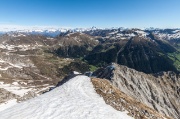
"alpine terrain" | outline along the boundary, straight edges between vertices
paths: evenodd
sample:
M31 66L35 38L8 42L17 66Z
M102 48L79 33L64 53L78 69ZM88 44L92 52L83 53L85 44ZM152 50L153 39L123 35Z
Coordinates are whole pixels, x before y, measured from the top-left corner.
M137 29L115 28L103 29L92 27L93 28L59 29L43 29L25 30L3 31L0 35L0 119L56 119L100 119L104 118L111 119L180 119L180 78L179 74L180 68L180 29Z

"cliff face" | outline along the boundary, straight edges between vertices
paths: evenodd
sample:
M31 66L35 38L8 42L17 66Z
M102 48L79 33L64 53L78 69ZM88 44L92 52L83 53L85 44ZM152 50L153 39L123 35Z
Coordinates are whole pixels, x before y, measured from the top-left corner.
M125 66L122 66L117 64L113 64L109 66L94 73L98 78L105 78L110 80L113 85L117 87L121 91L130 96L131 96L139 101L156 110L162 114L169 116L173 118L178 119L180 118L180 95L179 97L180 89L180 77L172 72L168 72L158 73L153 75L149 75L129 68Z

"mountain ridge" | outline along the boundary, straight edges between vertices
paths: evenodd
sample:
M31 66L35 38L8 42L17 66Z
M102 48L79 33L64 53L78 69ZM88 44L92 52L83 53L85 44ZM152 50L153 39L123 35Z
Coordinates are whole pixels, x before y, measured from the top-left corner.
M120 65L114 63L102 69L97 70L93 75L99 78L104 78L110 80L111 83L116 87L126 94L133 97L134 98L161 113L174 118L177 119L180 117L179 107L180 101L179 103L180 98L179 93L180 80L179 75L176 74L172 72L165 72L154 74L155 75L150 74L146 74L142 72L139 72L133 69Z

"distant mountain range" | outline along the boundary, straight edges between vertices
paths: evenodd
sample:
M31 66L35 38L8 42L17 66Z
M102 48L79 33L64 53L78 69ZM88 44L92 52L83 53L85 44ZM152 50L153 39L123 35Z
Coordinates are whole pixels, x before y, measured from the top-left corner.
M21 30L15 29L16 30L6 29L1 29L0 32L1 34L8 33L19 33L36 34L45 35L54 37L62 33L69 32L79 32L94 31L96 32L98 30L116 30L121 29L123 31L128 30L132 30L136 28L127 28L121 27L113 28L115 27L109 28L102 28L92 27L90 28L34 28ZM164 36L165 37L164 33L165 34L172 34L170 35L174 34L175 35L173 36L168 36L171 37L177 37L179 36L174 36L176 35L180 35L175 33L179 31L180 31L180 29L179 28L167 29L169 28L165 29L164 29L149 27L151 28L146 28L141 30L141 29L138 30L148 32L150 31L156 33L161 33L162 37Z
M90 65L102 66L109 63L113 62L133 68L139 71L142 71L146 73L155 73L161 71L173 71L177 72L179 69L179 65L180 61L179 57L180 41L180 29L154 29L154 28L142 30L140 29L128 29L120 28L104 29L100 29L93 27L89 29L61 29L55 30L57 29L41 30L23 30L7 32L1 34L1 39L14 39L13 41L17 45L30 45L25 42L38 42L33 39L41 39L40 44L38 44L42 46L46 45L51 46L51 50L54 49L53 52L59 56L63 57L72 58L81 58L87 61ZM1 47L8 47L8 43L13 42L9 40L4 42L4 44L1 44ZM21 43L16 39L20 39ZM21 46L13 46L16 47L23 47Z
M34 34L34 35L36 34L49 36L54 37L60 34L68 31L73 32L80 32L92 30L98 29L95 27L91 27L93 28L72 28L74 29L70 28L38 28L20 29L22 30L14 29L14 30L6 28L4 29L0 29L0 34L9 33L19 33L30 34Z
M128 29L120 28L104 29L100 29L93 27L89 29L57 29L59 30L54 29L44 30L23 30L8 32L1 34L2 38L7 37L10 39L23 39L19 45L21 45L28 40L28 42L34 41L34 38L38 37L37 39L41 38L41 45L51 45L49 44L51 41L52 48L55 50L53 52L59 56L63 57L72 58L78 58L80 57L87 61L90 64L98 66L102 66L109 63L113 62L133 68L139 71L142 71L146 73L155 73L161 71L169 71L169 70L177 72L179 69L179 65L180 61L179 57L180 41L180 29L154 29L154 28L142 30L140 29ZM18 42L13 42L16 43L18 46Z

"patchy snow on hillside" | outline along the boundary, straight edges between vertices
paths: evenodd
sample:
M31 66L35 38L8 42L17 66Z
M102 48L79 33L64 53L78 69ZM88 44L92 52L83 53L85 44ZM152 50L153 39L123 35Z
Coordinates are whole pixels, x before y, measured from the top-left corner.
M140 36L141 36L145 37L149 34L145 32L146 31L140 30L136 30L135 32Z
M110 106L105 103L102 97L99 96L95 91L91 82L90 78L83 76L80 75L73 78L61 86L56 88L53 90L40 96L22 103L20 103L12 107L0 112L0 118L3 119L132 119L132 117L128 116L126 110L125 112L121 112L116 110Z
M24 95L30 91L34 91L33 90L32 88L23 87L20 85L16 83L18 82L14 82L11 84L5 84L4 82L0 82L0 88L3 89L4 89L12 93L20 96L23 97L23 95Z

